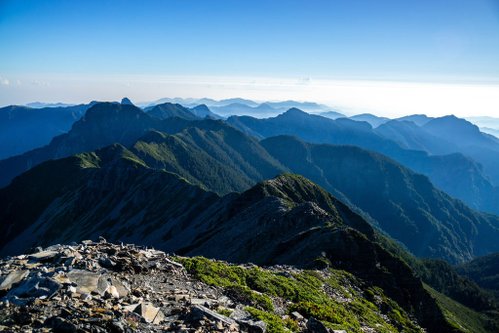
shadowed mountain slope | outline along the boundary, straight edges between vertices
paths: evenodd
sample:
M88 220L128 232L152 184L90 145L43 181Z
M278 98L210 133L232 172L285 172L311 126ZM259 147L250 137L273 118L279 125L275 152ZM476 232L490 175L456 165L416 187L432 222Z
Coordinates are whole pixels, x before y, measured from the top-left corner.
M266 139L261 142L268 152L293 172L301 174L324 187L332 193L341 193L354 205L366 212L378 222L380 227L392 237L402 242L417 256L443 258L452 262L461 262L482 254L494 252L498 246L496 241L499 236L499 218L474 211L459 201L452 198L435 188L427 178L411 171L397 163L379 154L367 151L356 147L308 144L294 137L282 136Z

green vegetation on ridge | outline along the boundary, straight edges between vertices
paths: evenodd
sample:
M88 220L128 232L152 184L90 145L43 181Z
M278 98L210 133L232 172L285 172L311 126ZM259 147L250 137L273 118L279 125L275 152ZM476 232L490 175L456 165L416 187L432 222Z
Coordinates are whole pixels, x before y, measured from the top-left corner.
M284 332L284 328L293 329L293 322L284 320L275 311L274 303L284 306L287 314L296 311L308 318L313 317L321 321L327 326L334 329L345 329L351 332L363 332L362 328L369 327L375 328L379 332L422 332L406 312L395 303L384 295L382 290L378 288L367 287L360 281L352 275L344 271L330 269L322 271L301 271L297 270L293 273L286 273L289 269L264 269L254 266L243 266L231 265L224 262L210 260L200 257L193 258L179 258L186 269L197 278L204 282L212 285L224 287L228 293L237 293L238 297L246 300L248 305L247 309L253 316L266 322L270 332Z

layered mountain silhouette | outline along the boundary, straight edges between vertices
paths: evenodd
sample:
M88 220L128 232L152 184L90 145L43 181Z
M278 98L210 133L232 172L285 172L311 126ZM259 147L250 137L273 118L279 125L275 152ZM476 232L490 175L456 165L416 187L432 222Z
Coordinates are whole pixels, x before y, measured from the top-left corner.
M196 106L189 109L193 114L200 118L223 119L222 118L222 117L217 114L213 113L205 104L201 104Z
M368 123L374 128L375 128L389 121L390 119L385 117L381 117L368 113L362 113L364 114L360 114L349 117L349 119L351 119L357 121L363 121Z
M496 217L476 212L433 187L429 180L380 155L354 147L307 144L295 138L285 137L270 138L261 142L220 121L207 119L190 121L176 117L170 117L163 120L153 117L132 105L103 103L93 106L82 119L74 125L70 132L54 139L50 145L23 155L0 162L3 177L10 174L10 179L4 180L5 185L16 175L37 164L50 160L101 148L111 144L118 143L150 169L163 170L177 174L193 184L222 195L236 191L245 191L259 181L290 171L304 175L351 205L392 237L403 243L417 256L441 258L454 262L459 262L499 250L494 240L497 235L498 222ZM347 124L358 125L355 121L346 120ZM369 125L360 123L368 130Z
M414 123L396 121L392 121L377 128L376 132L399 143L405 148L423 150L431 154L440 154L461 153L480 163L483 167L484 172L495 186L499 182L499 139L486 133L482 133L478 127L467 121L453 116L442 117L431 119L419 126Z
M476 117L466 117L466 121L467 120L478 126L482 132L490 134L496 137L497 138L499 138L499 118L490 117L486 116L478 116Z
M273 107L267 103L263 103L255 106L251 106L243 103L239 103L235 102L227 105L219 106L212 106L211 109L214 112L223 116L239 115L252 114L256 116L264 117L279 114L281 110Z
M150 167L157 169L163 169L180 175L190 182L221 194L237 191L243 191L259 181L273 177L287 169L276 160L254 139L220 122L206 122L197 123L173 135L155 131L148 133L131 146L130 150L139 157Z
M346 117L345 115L339 112L333 111L325 111L327 112L323 112L317 113L320 115L327 118L334 119L342 118Z
M429 117L423 114L413 114L415 115L411 115L400 117L394 120L403 121L410 121L414 123L419 126L423 126L424 125L432 119L434 118L430 117Z
M499 191L493 184L481 165L474 160L458 152L446 155L433 155L426 151L416 150L425 145L430 146L432 138L436 137L435 133L430 137L423 137L411 124L396 127L395 132L388 137L374 129L366 122L359 122L344 118L334 120L316 115L312 115L297 109L291 109L277 117L261 119L245 116L235 116L228 118L227 122L246 133L262 139L279 135L289 135L296 136L308 142L353 145L381 153L412 169L429 177L433 184L452 196L462 200L475 209L496 213L499 213ZM404 148L398 142L398 136L403 136L406 142L418 142L418 145ZM435 145L446 146L441 143ZM418 132L416 136L413 131Z
M407 120L391 120L376 128L375 132L386 138L399 143L402 148L425 151L435 155L449 154L449 147L451 143L446 140L442 140L428 131L416 124L415 122Z

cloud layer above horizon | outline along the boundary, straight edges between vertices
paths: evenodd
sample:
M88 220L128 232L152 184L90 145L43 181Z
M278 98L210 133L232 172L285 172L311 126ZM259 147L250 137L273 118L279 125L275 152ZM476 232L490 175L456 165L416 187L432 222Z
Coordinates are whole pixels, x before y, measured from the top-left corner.
M153 101L165 97L201 98L206 97L217 99L237 97L252 99L258 101L271 101L286 100L311 101L325 104L338 111L351 115L361 113L371 113L389 117L423 113L433 116L452 114L459 116L499 116L499 83L438 83L362 80L335 80L303 78L228 77L192 76L127 75L105 76L71 75L28 76L7 77L0 75L0 105L23 104L36 101L47 102L83 103L93 100L119 100L125 95L137 102Z

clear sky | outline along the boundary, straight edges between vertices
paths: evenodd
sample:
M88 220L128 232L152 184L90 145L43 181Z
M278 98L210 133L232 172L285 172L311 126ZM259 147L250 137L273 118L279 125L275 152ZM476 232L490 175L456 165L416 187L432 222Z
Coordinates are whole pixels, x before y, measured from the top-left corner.
M93 99L112 100L126 95L137 101L153 100L163 97L244 97L262 100L296 99L317 101L355 113L365 111L388 115L415 113L472 115L499 115L499 0L406 0L282 1L277 0L227 1L205 0L151 1L99 0L73 1L0 0L0 105L41 101L86 102Z

